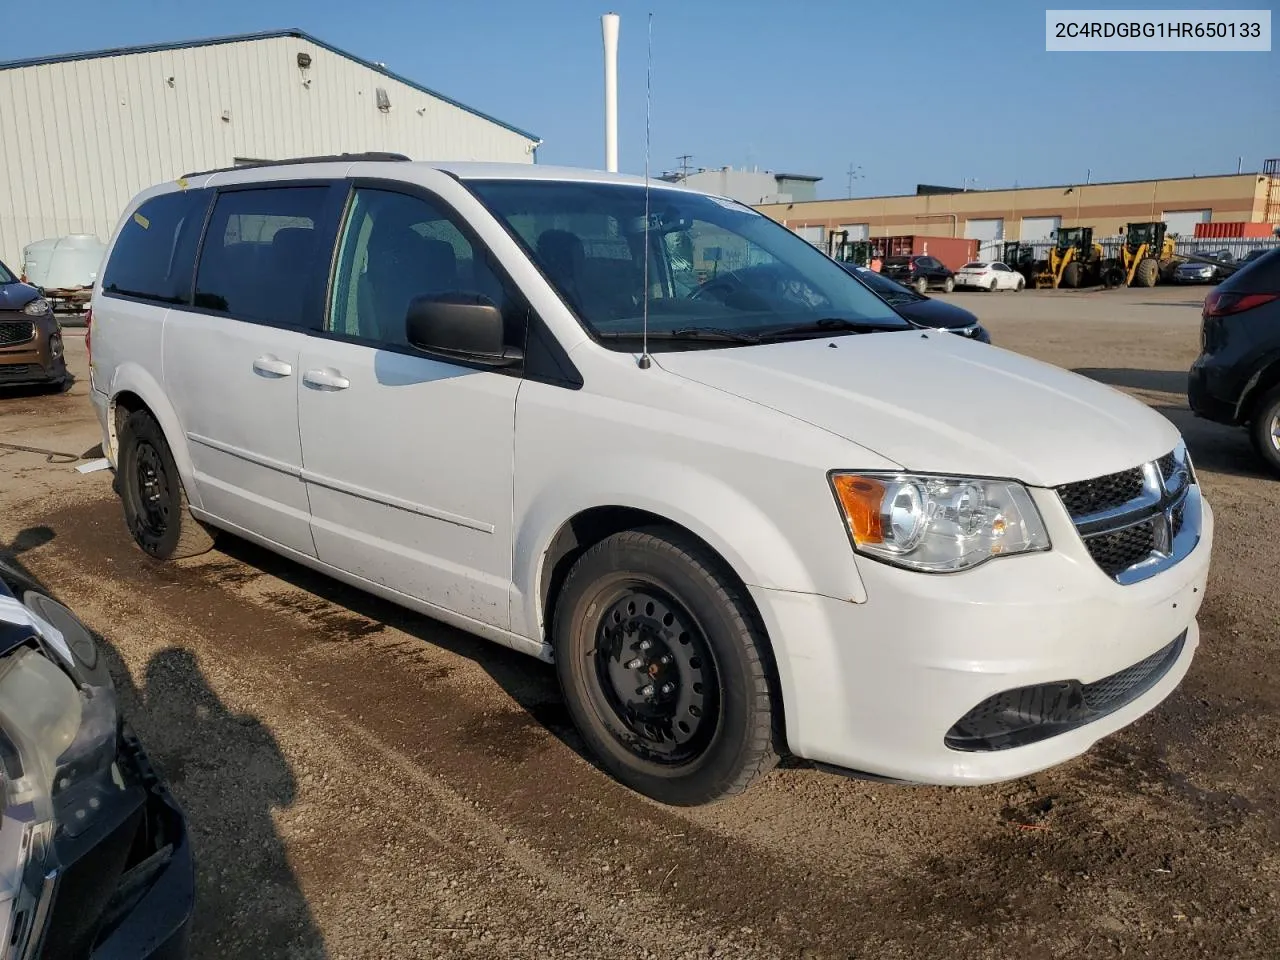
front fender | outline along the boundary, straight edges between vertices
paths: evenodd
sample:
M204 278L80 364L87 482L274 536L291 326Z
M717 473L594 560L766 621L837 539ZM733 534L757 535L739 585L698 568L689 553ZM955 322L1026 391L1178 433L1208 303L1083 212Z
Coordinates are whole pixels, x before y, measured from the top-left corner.
M540 599L543 560L560 528L578 514L597 507L626 507L653 513L689 530L716 551L746 585L778 590L822 594L853 602L864 602L866 594L824 476L809 490L797 489L792 497L773 496L768 509L738 486L677 461L614 455L594 465L589 472L564 468L546 479L519 514L513 550L513 630L528 637L545 638ZM678 490L678 501L660 494Z
M143 365L130 361L124 361L115 366L108 390L110 398L107 418L118 463L118 438L116 434L116 409L119 396L124 393L132 393L138 396L154 416L165 436L190 503L197 508L202 507L197 486L193 480L193 467L181 422L165 391L151 373Z

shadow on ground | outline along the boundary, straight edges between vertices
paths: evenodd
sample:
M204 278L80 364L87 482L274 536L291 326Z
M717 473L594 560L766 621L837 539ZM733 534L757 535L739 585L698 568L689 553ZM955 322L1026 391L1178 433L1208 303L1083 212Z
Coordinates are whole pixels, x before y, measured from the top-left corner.
M324 942L287 860L283 841L274 827L273 812L293 804L295 785L290 767L267 727L254 716L233 712L212 690L191 650L170 647L155 654L147 664L143 685L136 685L121 656L104 636L93 634L116 685L122 714L138 734L152 761L186 811L197 870L196 909L189 954L193 958L252 960L265 957L324 958ZM38 590L57 599L56 586L43 584L23 563L20 555L55 540L55 530L44 526L24 528L9 545L0 544L0 559Z

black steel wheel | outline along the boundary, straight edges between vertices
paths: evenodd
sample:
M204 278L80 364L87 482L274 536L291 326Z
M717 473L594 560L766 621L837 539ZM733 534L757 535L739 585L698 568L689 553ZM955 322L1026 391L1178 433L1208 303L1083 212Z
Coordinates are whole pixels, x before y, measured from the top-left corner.
M189 513L185 492L165 436L153 417L147 411L135 411L127 417L120 432L116 484L122 502L127 526L138 545L151 556L163 560L193 556L207 551L213 544L212 535Z
M720 559L702 543L675 529L650 528L620 532L587 550L575 563L556 602L553 629L557 670L568 708L588 747L606 770L632 789L661 802L680 805L701 805L741 791L775 764L778 753L768 644L745 590Z
M605 612L597 625L594 658L596 675L587 686L606 728L623 747L656 764L678 765L697 758L713 737L719 717L720 687L713 654L698 623L682 604L648 581L638 580L616 584L598 601Z

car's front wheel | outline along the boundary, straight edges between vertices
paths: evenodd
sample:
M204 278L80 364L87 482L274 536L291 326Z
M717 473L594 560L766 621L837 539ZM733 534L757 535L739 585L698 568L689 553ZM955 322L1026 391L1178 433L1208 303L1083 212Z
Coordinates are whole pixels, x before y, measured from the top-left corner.
M207 552L214 544L209 531L190 514L185 492L168 443L160 426L146 410L129 413L120 431L116 484L123 506L127 527L137 543L146 553L160 560L180 559Z
M1276 387L1264 396L1257 405L1250 423L1250 435L1253 445L1259 456L1271 472L1280 475L1280 387Z
M738 793L775 764L778 756L766 637L744 588L714 553L693 537L671 528L654 527L620 532L589 548L574 564L556 604L553 631L558 675L567 705L581 735L604 768L624 784L653 799L674 805L698 805Z

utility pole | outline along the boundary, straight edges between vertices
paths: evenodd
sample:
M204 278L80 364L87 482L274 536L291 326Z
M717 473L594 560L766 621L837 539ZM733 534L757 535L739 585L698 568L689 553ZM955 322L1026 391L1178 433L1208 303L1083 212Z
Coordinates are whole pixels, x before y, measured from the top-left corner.
M682 180L687 178L690 172L690 166L689 162L694 156L689 154L685 154L677 157L680 162L680 172Z
M853 196L853 184L855 180L863 178L862 169L860 165L856 166L851 162L846 173L848 180L847 196L851 199Z

